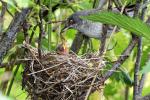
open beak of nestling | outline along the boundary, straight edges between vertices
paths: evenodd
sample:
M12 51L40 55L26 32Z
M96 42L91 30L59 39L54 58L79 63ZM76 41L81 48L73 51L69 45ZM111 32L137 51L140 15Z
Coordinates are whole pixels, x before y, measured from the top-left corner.
M57 53L60 54L65 55L69 53L69 50L66 44L66 42L62 42L64 43L59 44L56 49Z

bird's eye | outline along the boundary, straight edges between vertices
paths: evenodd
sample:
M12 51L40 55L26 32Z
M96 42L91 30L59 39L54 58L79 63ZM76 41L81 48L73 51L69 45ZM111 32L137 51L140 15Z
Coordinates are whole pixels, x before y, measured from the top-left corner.
M74 24L75 22L73 20L69 20L69 24Z

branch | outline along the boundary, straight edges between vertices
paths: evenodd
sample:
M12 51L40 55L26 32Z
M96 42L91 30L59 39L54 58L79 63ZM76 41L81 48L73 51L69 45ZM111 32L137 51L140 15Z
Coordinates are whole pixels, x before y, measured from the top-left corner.
M29 44L31 44L33 37L35 33L35 31L38 25L36 25L34 26L29 39Z
M0 42L0 65L2 62L2 60L4 56L5 56L7 52L11 47L16 37L17 33L19 30L20 26L25 19L27 15L28 15L31 10L30 8L27 8L23 9L20 13L18 12L16 13L14 18L10 24L6 32L3 36L2 40Z
M97 9L102 9L105 4L106 4L108 0L99 0L99 3Z
M137 100L138 90L138 85L139 79L138 81L139 73L140 65L141 61L142 49L142 39L141 36L138 40L138 47L136 60L135 64L134 73L134 85L133 96L133 100Z
M6 63L2 63L0 66L0 68L8 68L12 66L13 67L15 67L11 65L17 65L25 62L20 60L14 61L15 60L11 61L10 61Z
M41 45L42 35L44 31L43 27L42 16L42 8L40 8L39 15L40 22L39 23L39 29L40 29L38 41L38 50L39 58L41 58ZM39 1L39 6L41 6L41 4L40 0Z
M2 6L2 8L0 16L0 41L2 39L3 31L4 18L5 13L7 8L7 3L6 3L2 1L1 0Z
M103 25L103 31L101 40L101 44L99 50L99 55L100 57L104 55L106 50L106 43L107 33L108 25Z
M70 9L74 12L76 12L76 8L75 10L71 5L69 0L65 0L65 2L66 2L68 7L70 7Z
M113 64L111 70L110 70L104 74L104 75L101 81L102 83L106 81L116 70L120 67L129 56L131 53L137 42L137 37L133 36L133 37L128 46L123 52L116 62Z
M144 82L146 77L146 74L142 74L142 76L139 83L138 90L138 95L141 96L143 87L144 86Z
M123 100L130 100L128 99L129 93L129 86L126 86L125 89L125 99Z
M143 87L144 86L144 82L146 77L146 74L142 74L141 78L139 82L138 91L138 95L141 96ZM147 7L145 7L142 9L141 18L143 20L144 20L145 14ZM146 0L144 0L143 3L143 5L148 1Z
M144 82L144 79L143 79L142 79L140 84L141 86L139 86L139 80L138 81L140 66L141 62L142 50L142 37L139 37L138 40L137 55L135 64L134 75L134 80L133 95L133 100L137 100L137 98L139 94L139 87L140 87L140 94L141 94ZM142 13L140 17L139 14L138 16L139 12L141 2L142 1L138 0L136 2L135 10L133 11L135 11L134 16L135 18L137 16L141 18L143 20L144 20L145 12L146 9L144 9L146 8L142 9ZM146 2L145 0L143 3ZM144 77L143 78L146 76L144 74Z
M137 100L150 100L150 94L147 95L143 97L138 97Z

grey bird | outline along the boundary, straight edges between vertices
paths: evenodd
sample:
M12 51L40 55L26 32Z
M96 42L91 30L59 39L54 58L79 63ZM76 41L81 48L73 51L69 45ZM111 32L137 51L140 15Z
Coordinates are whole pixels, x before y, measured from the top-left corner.
M97 22L93 22L89 20L85 20L80 18L80 16L85 16L96 13L100 12L100 10L98 9L95 9L91 10L85 10L76 12L70 16L69 16L65 22L65 25L63 29L62 28L62 32L68 29L72 29L70 28L78 30L79 32L90 38L92 38L101 39L102 37L103 27L102 23ZM108 38L111 34L113 29L113 27L109 25L107 32L107 36ZM130 11L127 11L127 15L131 17L132 17L134 13L133 13L132 9L131 12L129 8L128 10ZM112 11L117 13L121 13L120 12L117 8L113 8ZM118 31L118 27L117 30L115 31Z
M95 9L93 10L86 10L77 12L68 17L65 23L65 25L63 29L61 30L64 31L68 29L75 29L77 30L86 36L92 38L101 39L102 37L102 23L97 22L93 22L88 20L81 19L80 16L86 16L97 12L100 11ZM110 35L108 32L108 36Z

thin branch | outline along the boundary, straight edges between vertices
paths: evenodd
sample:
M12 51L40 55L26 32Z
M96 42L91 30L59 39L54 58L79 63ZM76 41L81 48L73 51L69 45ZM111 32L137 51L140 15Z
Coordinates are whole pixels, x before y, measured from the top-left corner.
M7 10L8 14L10 14L12 18L13 17L14 17L12 13L8 10L7 5L8 4L4 1L0 0L0 1L2 4L2 13L3 11L3 6L7 7L5 9L6 12Z
M96 7L97 0L94 0L93 3L93 8L97 8Z
M91 84L91 85L87 92L84 100L88 100L88 98L90 94L92 87L96 79L98 72L97 72L93 78Z
M38 25L35 25L33 28L32 32L29 39L29 45L32 41L33 37L35 33L35 31Z
M138 91L138 95L141 96L143 87L144 86L144 82L146 77L146 74L142 74L141 78L139 82ZM146 9L147 11L147 7L145 7L142 9L141 18L143 20L144 20ZM143 3L143 5L148 1L146 0L144 0Z
M51 50L51 41L52 29L52 25L50 25L52 24L48 25L48 50ZM52 0L50 0L49 7L50 11L49 9L49 19L51 22L52 18Z
M6 9L9 15L13 18L14 16L9 10L7 7Z
M114 26L114 27L108 40L107 47L105 48L108 48L110 41L111 40L113 35L116 31L117 30L117 26ZM126 3L127 2L125 2L121 9L120 14L123 14L124 8L125 10ZM110 0L110 1L111 1L112 0Z
M138 91L138 95L141 96L143 87L144 86L144 82L146 77L146 74L142 74L142 76L139 82Z
M20 65L19 63L16 67L16 68L13 75L8 88L6 95L9 96L10 92L12 88L13 83L19 69Z
M41 58L41 45L42 35L44 31L43 28L42 15L42 9L40 9L39 14L40 21L39 24L39 29L40 29L38 41L38 50L39 58ZM39 1L39 5L41 6L40 0Z
M138 81L139 73L140 65L141 61L142 49L142 37L138 37L137 53L136 62L135 61L134 75L134 79L133 94L133 100L137 100L138 94L139 90L138 92L138 87L139 79ZM134 12L134 17L138 17L137 16L139 17L139 11L141 2L142 1L138 0L136 2L136 4Z
M75 10L71 5L69 0L65 0L65 3L67 3L67 6L71 8L70 9L74 12L76 12L76 8Z
M29 28L29 25L26 20L23 22L22 28L23 26L24 38L25 42L29 44L29 36L28 32Z
M66 21L67 20L63 20L61 21L48 21L46 24L58 23L62 23Z
M3 93L5 94L6 91L8 86L9 80L9 79L5 81L3 81L1 82L1 86L0 86ZM13 63L9 66L5 67L5 72L4 73L12 72L14 64L15 64L16 60L12 59L13 60L9 61ZM10 75L9 77L11 78Z
M95 9L100 9L98 10L102 9L105 4L106 4L108 0L99 0L99 3L97 8Z
M133 100L137 100L138 90L138 85L139 79L138 81L139 73L140 66L142 51L142 40L140 37L138 40L138 46L136 47L138 47L136 60L135 64L134 73L134 87Z
M3 28L4 20L4 16L6 11L7 5L7 3L6 3L2 1L1 0L2 6L2 8L0 16L0 41L2 39L3 33Z
M125 100L130 100L128 99L129 93L129 86L126 86L125 89Z
M0 66L0 68L7 68L11 66L14 67L11 65L17 65L21 63L22 63L24 62L19 60L17 61L13 62L15 61L10 61L6 63L2 63Z
M120 2L117 0L118 1L114 0L113 1L116 7L120 12L121 10L120 6L121 6Z

